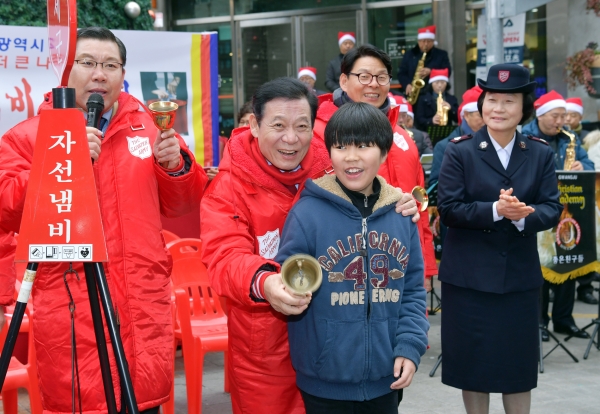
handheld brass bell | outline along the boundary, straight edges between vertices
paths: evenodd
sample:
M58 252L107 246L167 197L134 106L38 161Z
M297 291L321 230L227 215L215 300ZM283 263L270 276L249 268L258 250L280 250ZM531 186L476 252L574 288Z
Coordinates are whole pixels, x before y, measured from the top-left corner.
M422 212L426 210L428 205L428 202L429 198L427 192L424 188L419 186L415 186L412 190L412 195L415 199L417 201L421 204L420 211Z
M305 254L295 254L286 259L281 268L281 273L284 285L293 292L301 295L310 292L316 291L320 286L322 282L322 270L317 260L312 256Z
M159 101L149 104L148 107L152 116L155 126L162 131L168 130L172 128L174 124L176 111L178 109L178 105L176 103L168 101Z

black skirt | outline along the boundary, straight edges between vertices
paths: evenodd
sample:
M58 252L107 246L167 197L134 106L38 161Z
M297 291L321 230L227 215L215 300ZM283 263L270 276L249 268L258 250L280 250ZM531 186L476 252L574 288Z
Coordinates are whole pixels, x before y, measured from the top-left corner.
M490 393L517 393L529 391L537 386L537 378L539 338L539 289L501 294L483 292L442 283L442 298L443 302L442 321L442 383L463 390Z

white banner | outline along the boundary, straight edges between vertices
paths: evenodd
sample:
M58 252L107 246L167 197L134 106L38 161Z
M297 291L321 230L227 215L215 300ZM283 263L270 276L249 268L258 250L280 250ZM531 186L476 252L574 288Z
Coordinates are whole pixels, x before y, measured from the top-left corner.
M175 127L193 150L195 145L194 131L198 136L198 125L202 126L201 120L194 123L193 114L193 104L203 92L201 85L193 85L192 67L197 68L200 63L192 64L194 36L199 34L171 32L133 31L116 30L112 31L125 44L127 51L126 74L123 89L147 104L151 101L161 99L174 101L180 105L177 115ZM0 136L15 125L29 117L36 115L44 94L59 84L49 62L47 27L0 26ZM205 111L218 111L218 103L216 108L201 107L200 115ZM202 63L210 61L209 57L202 55ZM210 143L214 137L201 137ZM197 159L201 163L205 163L205 159ZM212 160L206 160L206 164L212 164Z

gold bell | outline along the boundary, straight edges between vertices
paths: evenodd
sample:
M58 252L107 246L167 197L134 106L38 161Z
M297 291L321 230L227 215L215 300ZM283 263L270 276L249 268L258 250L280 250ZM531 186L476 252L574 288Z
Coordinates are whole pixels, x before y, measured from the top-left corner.
M420 211L422 212L426 210L428 205L428 202L429 198L427 192L423 187L419 186L415 186L412 190L412 196L421 204Z
M295 254L286 259L283 264L281 270L282 279L285 286L293 292L301 295L310 292L316 291L320 286L322 282L322 270L317 260L312 256L305 254Z

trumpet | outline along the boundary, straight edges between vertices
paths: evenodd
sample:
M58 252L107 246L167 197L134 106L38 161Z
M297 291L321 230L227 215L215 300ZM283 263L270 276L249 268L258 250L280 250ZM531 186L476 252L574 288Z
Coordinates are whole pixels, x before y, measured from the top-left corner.
M411 194L415 199L417 201L421 204L421 206L419 210L422 212L426 210L428 206L428 204L429 198L427 192L423 187L419 186L415 186L412 190Z
M296 254L287 258L284 262L281 268L282 279L285 286L290 290L299 294L303 294L316 291L320 286L322 282L322 270L318 261L312 256L305 254Z
M424 68L424 64L427 53L425 51L418 63L412 82L411 81L412 88L411 92L407 98L407 100L411 105L415 104L418 98L420 91L425 85L425 81L419 77L420 70Z

